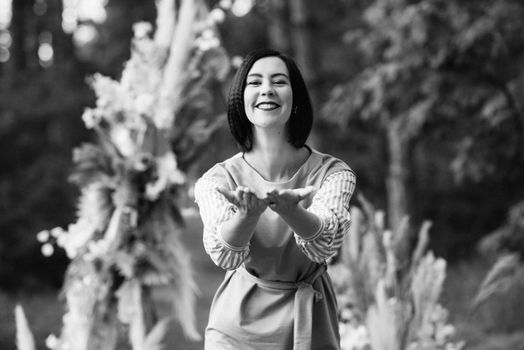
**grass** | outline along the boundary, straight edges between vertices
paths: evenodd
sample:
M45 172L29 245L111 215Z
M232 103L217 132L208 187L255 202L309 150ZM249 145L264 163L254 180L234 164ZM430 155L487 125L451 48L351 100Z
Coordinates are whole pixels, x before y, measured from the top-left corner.
M466 340L466 350L524 350L524 313L520 311L524 301L524 291L516 289L501 297L484 304L476 313L471 313L470 304L482 279L489 267L484 261L464 261L448 268L447 277L442 298L442 302L450 312L450 320L457 330L457 339ZM64 306L58 299L56 291L47 290L35 295L26 294L8 295L0 292L0 350L15 350L14 306L19 303L23 306L35 337L38 349L45 349L45 338L52 333L59 335ZM206 324L209 307L214 293L223 276L223 272L213 264L203 250L201 234L202 230L200 220L193 215L187 218L187 228L183 241L191 251L197 282L201 291L196 307L198 327L202 334ZM181 333L179 327L175 325L168 336L166 349L203 350L203 342L188 341ZM160 310L168 310L169 295L160 290L156 294ZM124 333L118 347L119 350L130 349Z

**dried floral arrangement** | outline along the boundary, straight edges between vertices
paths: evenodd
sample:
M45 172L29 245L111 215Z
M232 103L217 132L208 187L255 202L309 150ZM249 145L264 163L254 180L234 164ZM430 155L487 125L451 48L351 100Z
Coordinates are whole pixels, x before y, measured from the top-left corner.
M37 237L43 244L43 254L52 254L54 244L64 248L71 261L66 273L63 290L67 308L61 334L47 338L47 347L57 350L83 350L114 349L117 344L119 329L128 329L130 343L134 350L160 348L172 319L178 320L186 336L198 340L200 335L196 328L194 306L197 290L192 272L189 253L181 243L182 219L177 199L184 191L185 176L180 163L187 165L196 157L211 135L224 120L224 115L217 115L213 106L213 87L227 79L230 69L230 61L220 44L215 26L217 17L210 13L202 0L159 0L157 4L156 30L153 36L153 24L135 23L131 57L126 63L119 82L96 73L89 81L96 95L96 106L85 110L83 117L86 127L96 132L97 142L85 144L74 150L75 170L70 178L81 190L76 221L65 230L60 228L40 232ZM172 316L160 320L152 293L157 286L169 290L172 297Z
M448 312L439 302L446 271L446 261L433 255L427 248L429 237L430 222L425 222L420 229L416 245L412 248L407 217L394 233L386 228L384 222L384 213L376 210L362 195L358 197L364 211L352 207L352 224L350 233L345 241L337 260L328 268L339 300L341 344L342 350L458 350L463 348L465 343L453 341L455 331L453 326L448 323Z

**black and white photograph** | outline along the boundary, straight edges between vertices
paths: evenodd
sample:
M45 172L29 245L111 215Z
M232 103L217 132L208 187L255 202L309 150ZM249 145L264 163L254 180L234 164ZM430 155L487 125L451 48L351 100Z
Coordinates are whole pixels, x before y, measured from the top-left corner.
M524 1L517 0L0 0L0 350L524 350L524 55Z

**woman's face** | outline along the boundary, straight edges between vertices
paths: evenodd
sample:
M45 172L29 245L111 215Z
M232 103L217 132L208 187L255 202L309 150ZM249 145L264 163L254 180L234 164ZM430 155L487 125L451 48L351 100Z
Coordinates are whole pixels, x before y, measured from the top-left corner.
M244 102L245 112L249 121L256 127L268 129L279 129L284 130L286 124L290 117L293 103L291 83L287 67L283 60L277 57L271 56L256 60L247 75L244 93Z

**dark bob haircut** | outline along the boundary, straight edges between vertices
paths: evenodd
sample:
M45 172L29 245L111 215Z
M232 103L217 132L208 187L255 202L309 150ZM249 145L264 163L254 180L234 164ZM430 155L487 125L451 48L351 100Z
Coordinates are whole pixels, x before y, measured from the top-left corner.
M287 124L288 141L297 148L304 146L312 127L313 121L313 114L310 97L304 80L296 63L289 57L277 51L268 49L260 49L251 52L245 57L235 76L230 90L228 102L228 119L231 132L243 152L251 151L253 144L253 132L251 123L246 116L243 96L246 85L246 81L247 75L255 62L260 59L266 57L279 57L286 65L288 70L292 92L293 104L291 114Z

